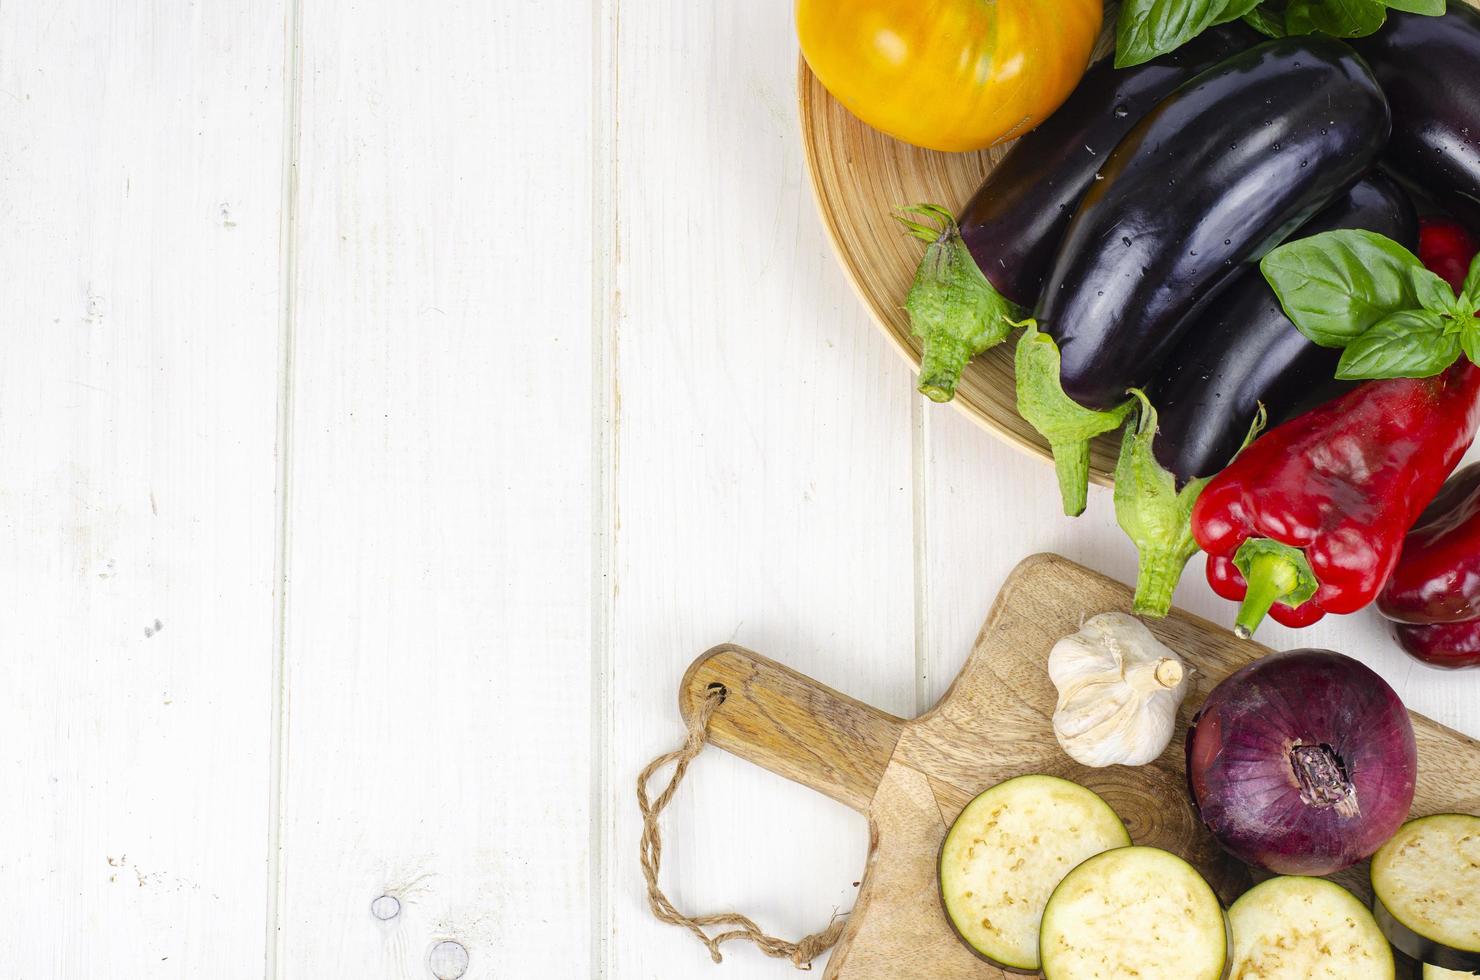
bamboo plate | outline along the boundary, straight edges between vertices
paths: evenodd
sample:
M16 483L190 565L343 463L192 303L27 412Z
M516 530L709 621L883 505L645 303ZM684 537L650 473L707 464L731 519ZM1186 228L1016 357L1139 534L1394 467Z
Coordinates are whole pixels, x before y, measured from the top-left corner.
M903 304L925 246L904 234L891 215L897 206L923 202L938 203L957 213L1010 145L979 152L953 154L922 149L888 137L854 117L827 92L800 58L798 93L803 144L821 217L847 274L882 330L917 371L922 357L919 341L912 335ZM1015 338L968 363L953 403L967 415L1013 445L1050 461L1048 443L1017 414L1013 362ZM1101 436L1091 447L1090 479L1108 487L1118 450L1116 435Z

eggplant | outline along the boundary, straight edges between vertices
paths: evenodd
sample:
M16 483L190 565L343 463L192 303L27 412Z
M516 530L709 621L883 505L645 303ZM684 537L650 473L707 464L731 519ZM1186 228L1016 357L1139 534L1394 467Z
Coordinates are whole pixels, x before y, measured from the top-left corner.
M1143 615L1165 616L1185 564L1197 548L1190 527L1190 511L1203 486L1266 424L1281 423L1357 384L1333 377L1341 351L1317 346L1295 328L1257 266L1244 267L1216 303L1204 307L1184 328L1185 334L1145 393L1135 392L1141 406L1138 421L1127 429L1117 465L1114 503L1118 522L1139 551L1135 610ZM1418 230L1417 212L1405 191L1391 179L1375 175L1359 181L1298 230L1293 237L1306 237L1331 230L1357 228L1378 232L1416 249Z
M1441 205L1474 227L1480 227L1480 13L1461 0L1448 4L1448 13L1435 17L1390 10L1386 25L1374 35L1352 42L1371 67L1392 106L1393 128L1385 163L1400 176L1425 190Z
M1298 876L1279 876L1264 881L1240 897L1227 911L1233 948L1231 977L1288 980L1292 978L1343 977L1364 980L1393 980L1397 973L1392 949L1370 912L1355 895L1337 883L1322 878Z
M1371 865L1374 916L1380 928L1397 949L1418 961L1455 971L1480 972L1480 919L1474 903L1480 898L1480 816L1450 813L1427 816L1407 822L1374 856Z
M1358 384L1333 377L1342 350L1317 346L1294 327L1257 266L1244 268L1219 300L1186 325L1184 336L1146 392L1160 419L1154 446L1155 460L1173 475L1179 488L1194 479L1212 476L1229 464L1262 403L1271 426L1278 425ZM1361 229L1383 234L1416 252L1419 220L1412 201L1401 187L1386 177L1374 175L1356 183L1291 237L1304 238L1332 230Z
M1148 846L1127 846L1104 851L1073 868L1052 892L1045 907L1041 926L1042 974L1045 980L1084 980L1088 978L1124 978L1196 980L1219 980L1229 975L1230 932L1227 921L1214 890L1194 867L1171 852Z
M1088 439L1119 426L1130 408L1126 390L1147 384L1184 331L1246 265L1259 259L1371 167L1386 141L1391 125L1386 100L1365 64L1350 47L1324 36L1275 39L1236 55L1179 87L1137 124L1111 154L1077 210L1017 352L1018 410L1052 445L1066 514L1080 514L1087 497Z
M1173 89L1259 39L1257 34L1237 23L1212 29L1180 49L1129 70L1115 70L1111 55L1093 65L1064 104L1040 126L1019 139L989 174L956 220L947 209L931 204L904 209L903 221L912 233L930 243L906 303L915 333L924 342L918 390L937 401L950 401L967 360L1005 339L1018 308L1032 308L1077 204L1093 182L1096 170L1129 129Z
M1103 799L1089 789L1055 776L1029 774L1001 782L973 799L950 826L938 856L938 877L942 907L957 936L981 958L1007 971L1037 973L1040 966L1039 923L1050 894L1068 871L1093 855L1132 844L1124 823Z

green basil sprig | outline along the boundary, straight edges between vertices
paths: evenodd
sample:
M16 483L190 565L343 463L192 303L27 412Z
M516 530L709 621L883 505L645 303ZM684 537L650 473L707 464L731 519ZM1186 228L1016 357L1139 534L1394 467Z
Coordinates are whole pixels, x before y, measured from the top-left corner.
M1287 315L1306 338L1322 346L1344 348L1335 375L1341 379L1420 378L1439 374L1463 355L1480 364L1480 255L1472 264L1460 295L1403 246L1383 236L1363 230L1330 231L1278 247L1262 259L1261 268Z
M1259 5L1260 0L1127 0L1122 5L1117 23L1116 67L1127 67L1137 65L1180 47L1210 27L1238 19L1248 14Z
M1383 26L1389 9L1434 16L1445 14L1447 0L1249 0L1127 0L1122 4L1117 24L1116 67L1134 66L1176 49L1212 26L1241 19L1271 38L1320 32L1339 37L1369 36Z

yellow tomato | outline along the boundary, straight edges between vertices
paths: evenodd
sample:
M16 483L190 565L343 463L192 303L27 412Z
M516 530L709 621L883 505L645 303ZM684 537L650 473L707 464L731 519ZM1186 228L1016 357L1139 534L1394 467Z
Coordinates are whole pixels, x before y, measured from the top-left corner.
M859 118L892 136L921 146L948 151L974 150L1018 137L1040 123L1066 99L1084 73L1103 21L1102 0L797 0L797 23L803 56L827 89Z

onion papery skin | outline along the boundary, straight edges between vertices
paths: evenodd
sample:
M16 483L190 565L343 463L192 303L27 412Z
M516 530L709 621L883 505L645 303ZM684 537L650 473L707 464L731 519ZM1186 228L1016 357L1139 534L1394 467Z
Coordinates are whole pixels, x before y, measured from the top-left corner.
M1413 799L1417 769L1416 743L1409 715L1393 689L1365 664L1333 651L1309 649L1269 655L1233 673L1215 688L1192 722L1187 739L1187 772L1195 809L1208 829L1230 853L1247 863L1279 874L1321 876L1339 871L1371 856L1406 821Z

